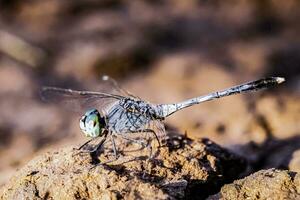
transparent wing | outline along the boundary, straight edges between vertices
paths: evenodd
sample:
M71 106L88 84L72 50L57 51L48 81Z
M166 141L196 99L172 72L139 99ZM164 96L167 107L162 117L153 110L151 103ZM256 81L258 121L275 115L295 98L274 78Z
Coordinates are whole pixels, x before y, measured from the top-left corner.
M42 99L48 102L50 102L60 104L64 107L70 110L72 110L76 112L83 112L91 108L96 108L100 109L104 111L111 105L125 97L115 94L111 94L99 92L87 91L81 91L61 88L53 87L43 87L41 91L41 95Z
M140 98L134 95L128 91L124 89L120 86L116 80L111 77L107 75L103 75L101 78L101 83L99 85L98 91L102 91L108 93L115 94L128 97L132 97L136 99L140 99Z
M161 145L164 146L166 142L166 132L164 124L161 120L152 120L150 123L150 127L151 125L154 132L155 132L159 140Z

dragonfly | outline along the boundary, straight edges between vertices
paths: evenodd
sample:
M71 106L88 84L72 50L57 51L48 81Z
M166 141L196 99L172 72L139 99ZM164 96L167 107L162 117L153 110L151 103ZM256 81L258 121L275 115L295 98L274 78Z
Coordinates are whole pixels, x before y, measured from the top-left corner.
M119 137L140 144L143 148L148 146L152 153L151 146L140 139L133 139L129 137L131 134L148 133L157 141L159 148L166 135L164 124L164 120L171 115L179 111L197 104L232 95L268 88L280 84L286 80L281 77L272 77L264 78L231 87L226 89L189 99L176 103L154 104L140 98L121 88L115 80L108 76L103 76L103 80L111 83L111 86L117 93L90 91L84 91L53 87L42 87L41 94L43 99L53 102L61 102L66 106L70 105L74 108L79 107L83 110L88 109L80 119L79 126L82 132L85 136L91 138L86 142L80 146L79 150L84 149L85 146L96 139L101 137L102 139L91 152L97 151L101 148L105 141L109 139L112 144L112 149L116 160L118 157L118 152L114 137Z

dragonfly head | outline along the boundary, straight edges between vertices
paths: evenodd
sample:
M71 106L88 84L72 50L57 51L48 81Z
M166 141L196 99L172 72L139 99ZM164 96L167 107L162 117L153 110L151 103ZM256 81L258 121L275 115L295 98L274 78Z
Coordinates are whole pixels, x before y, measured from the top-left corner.
M97 109L93 109L89 110L81 117L80 122L80 128L85 135L85 136L94 138L102 135L106 126L106 124L104 116L101 115Z

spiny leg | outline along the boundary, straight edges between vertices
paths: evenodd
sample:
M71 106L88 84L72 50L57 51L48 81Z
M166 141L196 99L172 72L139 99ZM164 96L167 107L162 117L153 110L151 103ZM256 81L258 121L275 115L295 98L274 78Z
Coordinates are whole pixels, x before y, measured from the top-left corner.
M88 153L92 153L98 151L106 141L107 136L108 132L106 131L105 130L103 137L103 138L96 146L96 147L91 150L87 150ZM85 146L91 142L99 138L100 137L97 137L93 138L89 140L79 147L78 150L80 150Z
M137 139L133 139L128 137L123 134L121 134L117 135L124 139L130 141L134 143L136 143L142 146L143 149L144 147L145 149L146 145L143 141Z
M161 144L157 135L154 130L150 129L139 129L141 130L131 131L131 133L138 133L140 132L149 133L149 132L153 134L155 137L159 145L160 148L161 146ZM150 156L148 157L152 158L152 149L151 142L148 141L147 146L145 147L149 148L150 154Z
M76 149L80 152L76 153L76 155L81 154L88 153L92 154L95 150L95 148L91 150L83 150L83 146L84 147L90 143L91 142L97 139L99 137L94 138L90 139L83 144L78 148Z
M147 130L146 135L147 139L148 143L147 142L147 147L149 151L149 158L152 159L153 157L153 149L151 143L151 139L148 138L148 133L149 133Z
M113 137L113 133L111 132L109 132L111 143L112 141L112 146L114 154L114 156L115 158L102 163L100 163L96 165L91 168L92 169L98 165L103 165L116 161L118 158L117 150L114 138Z
M151 129L144 129L143 132L148 132L152 133L155 137L155 138L157 141L159 145L160 148L161 146L161 144L159 139L155 131Z
M113 136L113 134L110 134L110 139L112 143L114 154L115 160L117 160L117 151L115 142Z
M98 149L102 149L101 148L106 141L107 135L105 135L105 137L101 140L102 141L98 143L94 149L89 152L91 153L96 153L100 150Z
M110 139L112 143L115 157L116 158L102 163L99 163L90 168L90 170L95 168L96 166L101 165L107 164L116 160L117 159L117 155L116 146L111 132L109 131L107 131L104 136L103 140L96 146L96 148L90 152L92 157L97 156L97 153L99 150L107 140L106 141L108 134L110 135Z
M113 135L114 134L110 133L110 139L112 143L112 147L114 152L115 158L102 163L100 163L96 165L91 168L92 169L99 165L103 165L116 161L118 158L117 154L117 150L116 145L114 140ZM144 142L138 140L132 139L120 134L116 135L119 136L125 139L129 140L133 142L135 142L141 145L141 146L149 148L150 154L150 156L148 157L152 158L152 148L151 143L148 142L146 145ZM159 144L159 140L155 132L156 131L154 131L150 129L141 129L143 130L131 131L130 133L148 132L150 132L154 134ZM132 161L135 160L134 158Z
M80 150L91 142L98 138L97 136L96 138L92 138L87 141L78 148L77 150Z
M150 143L148 138L144 141L148 141L146 143L143 141L135 139L133 139L121 136L121 137L125 139L141 145L142 148L140 149L147 148L148 148L149 152L149 157L152 158L152 148L151 143ZM149 132L143 131L137 131L140 133L144 132L148 133ZM137 133L135 132L130 132L133 133Z

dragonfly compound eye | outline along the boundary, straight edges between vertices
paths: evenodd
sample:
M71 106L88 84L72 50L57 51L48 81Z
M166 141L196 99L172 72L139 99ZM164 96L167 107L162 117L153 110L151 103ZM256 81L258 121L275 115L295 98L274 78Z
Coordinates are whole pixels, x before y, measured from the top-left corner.
M105 127L103 123L105 123L99 112L95 109L90 109L92 110L89 110L84 114L80 120L80 127L85 136L95 138L93 137L98 137L102 133L102 129Z

